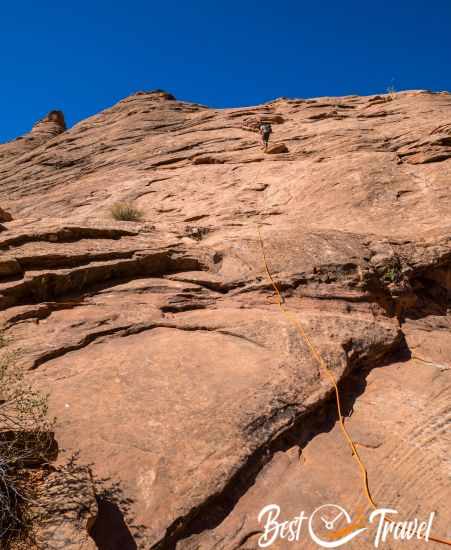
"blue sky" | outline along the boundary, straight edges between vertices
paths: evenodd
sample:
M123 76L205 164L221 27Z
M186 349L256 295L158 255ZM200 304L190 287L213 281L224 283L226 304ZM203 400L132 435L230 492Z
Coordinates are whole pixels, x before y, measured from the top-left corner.
M135 91L156 88L167 89L179 98L219 107L257 104L280 96L299 97L379 93L394 85L395 90L414 89L451 90L451 0L309 0L184 0L133 0L129 1L101 0L25 0L20 2L2 2L0 9L0 65L1 75L0 98L0 142L14 137L28 130L34 121L52 109L63 109L70 125L107 107Z

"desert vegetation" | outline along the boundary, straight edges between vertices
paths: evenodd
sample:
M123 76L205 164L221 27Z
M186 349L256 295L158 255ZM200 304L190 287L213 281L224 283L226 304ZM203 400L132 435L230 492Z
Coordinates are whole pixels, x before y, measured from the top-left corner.
M15 359L7 350L7 342L4 336L0 334L0 351L2 355L0 362L0 538L2 542L2 548L10 548L14 542L30 540L33 522L32 517L36 512L36 480L39 476L39 467L46 463L54 452L55 446L52 427L54 423L48 419L47 397L34 389L24 378L23 373L16 366Z
M116 202L111 208L111 214L114 219L120 221L140 221L143 217L142 211L129 202Z

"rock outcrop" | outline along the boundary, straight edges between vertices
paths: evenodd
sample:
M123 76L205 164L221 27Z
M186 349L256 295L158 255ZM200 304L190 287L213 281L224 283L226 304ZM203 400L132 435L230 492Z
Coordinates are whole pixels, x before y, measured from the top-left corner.
M44 142L58 135L66 130L66 125L63 112L58 110L52 110L41 120L34 125L30 133L31 137L39 139Z
M36 123L32 128L30 132L22 136L11 142L4 144L0 144L0 162L18 157L42 145L66 130L66 125L63 112L59 110L52 110L43 118Z
M0 209L0 222L7 222L12 220L12 217L10 213L8 212L7 212L1 208Z
M0 202L13 216L0 235L0 312L9 347L34 384L50 393L50 413L58 418L59 469L74 455L91 472L98 509L96 521L85 519L97 548L257 549L259 510L269 503L279 503L286 519L332 501L354 511L366 510L359 470L338 428L333 387L294 326L277 308L265 270L258 226L270 269L283 294L284 306L299 320L340 384L348 427L368 468L369 485L378 504L399 509L400 517L423 517L436 510L434 533L449 539L449 455L451 236L451 94L415 91L383 96L280 100L256 107L217 110L178 100L162 90L139 93L67 130L61 113L55 110L24 139L0 146ZM137 222L112 220L111 207L118 202L133 203L143 216ZM264 118L274 125L270 155L261 149L256 122ZM64 525L64 536L52 538L52 547L68 547L71 529ZM371 548L370 538L353 541L348 548ZM301 548L315 547L306 535ZM114 491L101 489L107 479Z

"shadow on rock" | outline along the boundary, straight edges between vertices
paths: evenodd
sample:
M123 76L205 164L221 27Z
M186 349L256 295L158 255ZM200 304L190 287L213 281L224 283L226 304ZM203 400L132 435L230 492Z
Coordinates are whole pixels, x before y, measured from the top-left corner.
M125 522L124 516L118 505L105 499L97 497L98 510L98 514L94 524L89 534L96 544L99 550L137 550L137 545L134 538Z
M92 473L92 465L81 463L78 454L74 454L63 464L50 470L42 485L38 501L39 531L37 541L48 550L77 549L81 548L107 550L137 550L137 542L143 534L143 528L133 524L129 513L132 500L125 497L119 483L108 479L97 479Z
M224 490L207 501L204 505L194 512L184 525L178 528L169 529L166 538L157 546L158 550L174 549L180 541L189 548L187 540L192 536L217 528L231 512L239 500L251 487L264 466L271 460L275 453L280 451L284 452L294 447L301 454L308 443L320 434L330 432L338 421L337 407L334 393L331 391L328 397L311 411L301 416L291 427L253 454L245 465L234 476ZM342 413L344 417L352 416L354 405L358 397L364 393L367 383L366 379L371 371L376 368L381 368L395 361L407 361L411 356L403 337L396 348L373 365L363 363L355 366L353 370L346 375L339 385Z
M96 519L89 528L89 533L99 550L136 550L138 546L145 534L145 529L143 526L134 524L131 514L131 507L134 501L124 495L119 482L113 481L109 478L93 480L95 488L97 507L98 510Z

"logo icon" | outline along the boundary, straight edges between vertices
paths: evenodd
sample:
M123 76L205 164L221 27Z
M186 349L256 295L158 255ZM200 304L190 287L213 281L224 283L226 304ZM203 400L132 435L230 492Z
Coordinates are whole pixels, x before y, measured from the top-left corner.
M326 548L337 548L345 544L367 529L367 527L361 527L361 522L353 523L351 517L347 511L339 505L331 504L326 504L316 509L310 516L308 525L310 537L321 547Z

